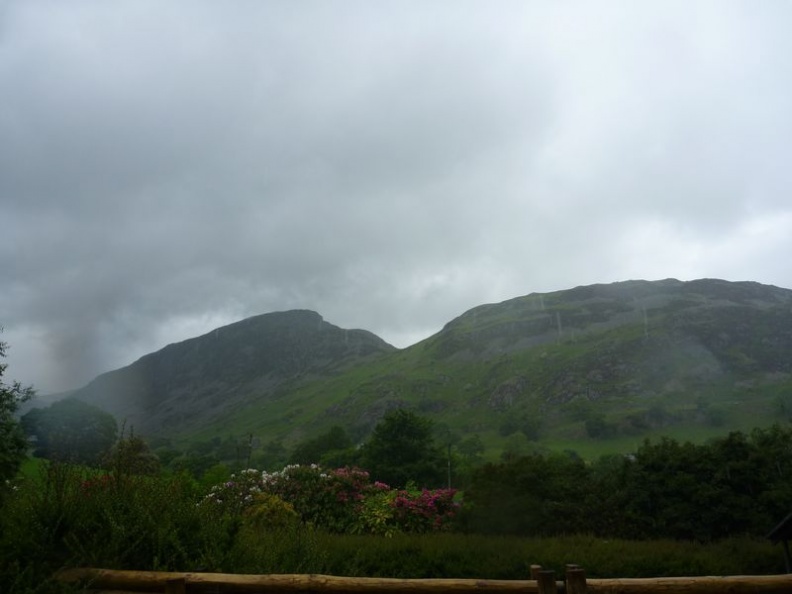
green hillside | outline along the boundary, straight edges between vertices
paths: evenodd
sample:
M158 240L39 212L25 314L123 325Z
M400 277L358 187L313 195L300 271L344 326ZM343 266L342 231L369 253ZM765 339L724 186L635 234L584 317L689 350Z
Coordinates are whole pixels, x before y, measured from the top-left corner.
M792 291L763 285L712 280L685 282L668 280L655 282L639 281L582 287L546 294L534 294L497 304L477 307L448 323L440 333L405 350L381 353L364 363L314 379L300 377L249 400L215 423L181 434L185 440L251 434L263 441L282 439L287 446L338 424L361 440L388 409L404 406L431 418L458 436L479 434L487 448L487 457L495 457L502 451L573 450L586 457L633 450L646 437L665 435L697 441L735 429L748 429L778 421L786 398L792 395Z
M73 392L72 396L103 408L140 434L176 436L219 423L255 402L278 397L286 387L297 382L327 377L396 349L365 330L345 330L328 323L316 312L296 310L260 315L213 330L205 335L167 346L159 351L145 356L129 366L103 374L84 387Z

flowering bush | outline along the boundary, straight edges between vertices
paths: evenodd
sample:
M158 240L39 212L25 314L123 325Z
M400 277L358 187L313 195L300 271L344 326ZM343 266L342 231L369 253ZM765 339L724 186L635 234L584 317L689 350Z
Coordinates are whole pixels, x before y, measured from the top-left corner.
M386 484L378 483L386 488L370 495L364 499L359 513L351 531L357 534L372 534L389 537L401 531L395 518L395 508L393 504L396 497L397 491L389 489Z
M450 521L455 517L458 506L453 500L455 493L454 489L440 489L436 490L418 489L409 484L407 489L397 490L386 489L367 497L364 502L353 531L357 533L368 533L389 536L402 532L422 533L447 529L450 525Z
M394 490L384 483L370 481L368 471L347 467L326 471L316 464L302 466L294 464L272 473L250 469L231 476L229 480L213 487L204 500L204 504L216 506L224 511L244 512L256 503L261 504L264 495L277 497L279 501L286 502L303 523L340 533L346 532L379 534L389 536L399 532L425 532L447 528L450 520L455 514L457 506L453 501L455 491L449 489L429 490L412 487L402 490ZM262 519L270 513L262 509Z
M353 523L367 492L374 487L369 482L368 472L355 468L342 468L326 471L316 464L304 465L287 465L283 470L273 473L262 473L262 490L274 494L291 503L304 522L336 532L347 532Z
M455 517L458 506L453 500L456 493L455 489L441 489L433 490L423 489L419 490L409 484L407 489L397 491L393 500L394 518L403 531L419 533L447 529L451 521Z
M219 511L225 512L240 513L252 504L254 500L254 496L262 492L261 483L261 477L259 471L254 469L247 469L231 476L227 481L211 487L210 491L201 502L205 505L210 505Z

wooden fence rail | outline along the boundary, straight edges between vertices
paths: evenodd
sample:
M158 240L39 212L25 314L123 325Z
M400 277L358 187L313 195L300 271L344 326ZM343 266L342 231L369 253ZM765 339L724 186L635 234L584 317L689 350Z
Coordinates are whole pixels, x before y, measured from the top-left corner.
M531 580L420 579L357 578L321 575L254 575L202 573L129 571L83 568L63 570L55 578L66 583L82 584L91 591L119 594L137 594L147 592L168 594L472 594L656 594L792 594L792 575L757 576L694 577L645 578L637 579L587 579L583 569L570 564L566 569L564 581L557 581L555 573L537 566L531 566Z

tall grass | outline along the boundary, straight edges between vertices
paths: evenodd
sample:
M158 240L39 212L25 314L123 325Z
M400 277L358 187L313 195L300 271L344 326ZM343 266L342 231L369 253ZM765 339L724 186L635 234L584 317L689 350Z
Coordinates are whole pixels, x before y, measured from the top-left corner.
M528 579L532 563L561 572L567 563L576 563L585 568L589 577L595 578L772 574L784 572L782 551L767 542L743 538L705 544L691 542L606 540L584 535L548 538L519 538L446 533L417 536L401 535L389 538L320 535L318 542L326 557L311 571L336 575L414 578Z
M228 565L226 557L233 547L240 519L210 513L196 504L202 493L192 480L180 476L167 478L126 475L109 475L65 464L45 464L40 477L21 480L5 502L0 519L0 589L3 593L47 591L56 586L46 579L53 571L66 566L94 566L110 568L135 568L155 570L214 570Z

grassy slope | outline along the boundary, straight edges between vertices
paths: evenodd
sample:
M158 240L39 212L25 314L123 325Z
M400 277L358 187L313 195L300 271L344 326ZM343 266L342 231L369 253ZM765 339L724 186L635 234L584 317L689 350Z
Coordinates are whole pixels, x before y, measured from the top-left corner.
M406 404L463 435L479 434L491 457L507 446L556 451L573 450L588 459L602 454L632 451L647 437L667 436L699 442L732 430L749 430L753 427L770 425L777 420L773 411L773 402L778 393L789 388L788 383L758 388L751 393L736 393L727 385L700 390L696 394L722 410L722 424L712 426L693 419L696 405L689 393L683 392L648 401L637 398L602 398L594 409L615 424L631 413L641 412L658 402L670 413L679 415L683 418L668 425L606 439L593 439L587 436L583 421L578 419L571 404L547 404L541 396L541 385L589 348L584 344L554 345L501 357L499 361L437 361L432 355L432 342L388 355L367 366L353 369L329 380L304 384L282 398L272 399L241 409L222 423L191 435L189 439L205 439L215 436L254 434L263 440L282 439L288 445L336 424L366 432L388 405ZM528 378L535 392L516 405L498 411L489 405L489 395L494 388L516 376ZM513 415L524 415L543 418L538 443L500 435L498 428Z
M287 446L336 424L349 429L358 439L363 437L389 407L408 406L462 435L478 434L487 448L486 458L495 458L503 448L572 450L586 458L634 450L646 437L665 435L698 442L734 430L746 430L775 423L774 402L779 395L792 391L792 380L784 376L774 383L763 381L754 360L742 350L714 353L703 345L725 326L733 334L738 331L743 310L730 307L701 310L707 299L692 295L663 301L659 307L642 310L625 301L570 301L569 291L519 298L498 305L478 307L453 321L440 333L408 349L377 357L365 366L359 366L322 381L303 380L284 389L279 396L241 407L222 422L184 437L192 440L252 433L263 441L282 439ZM541 419L538 442L529 442L518 435L504 436L499 430L507 421L523 418ZM741 344L747 344L753 356L773 356L772 350L756 353L757 327L774 323L778 312L766 315L748 311L753 316ZM595 415L618 428L614 437L593 440L586 434L585 418ZM630 418L644 417L654 410L664 417L636 428ZM688 326L687 335L679 334L680 319ZM697 313L693 322L679 315L688 315L693 307ZM718 420L706 419L705 411L716 411ZM532 346L521 343L526 336L540 343ZM717 374L706 375L709 368L718 368Z

